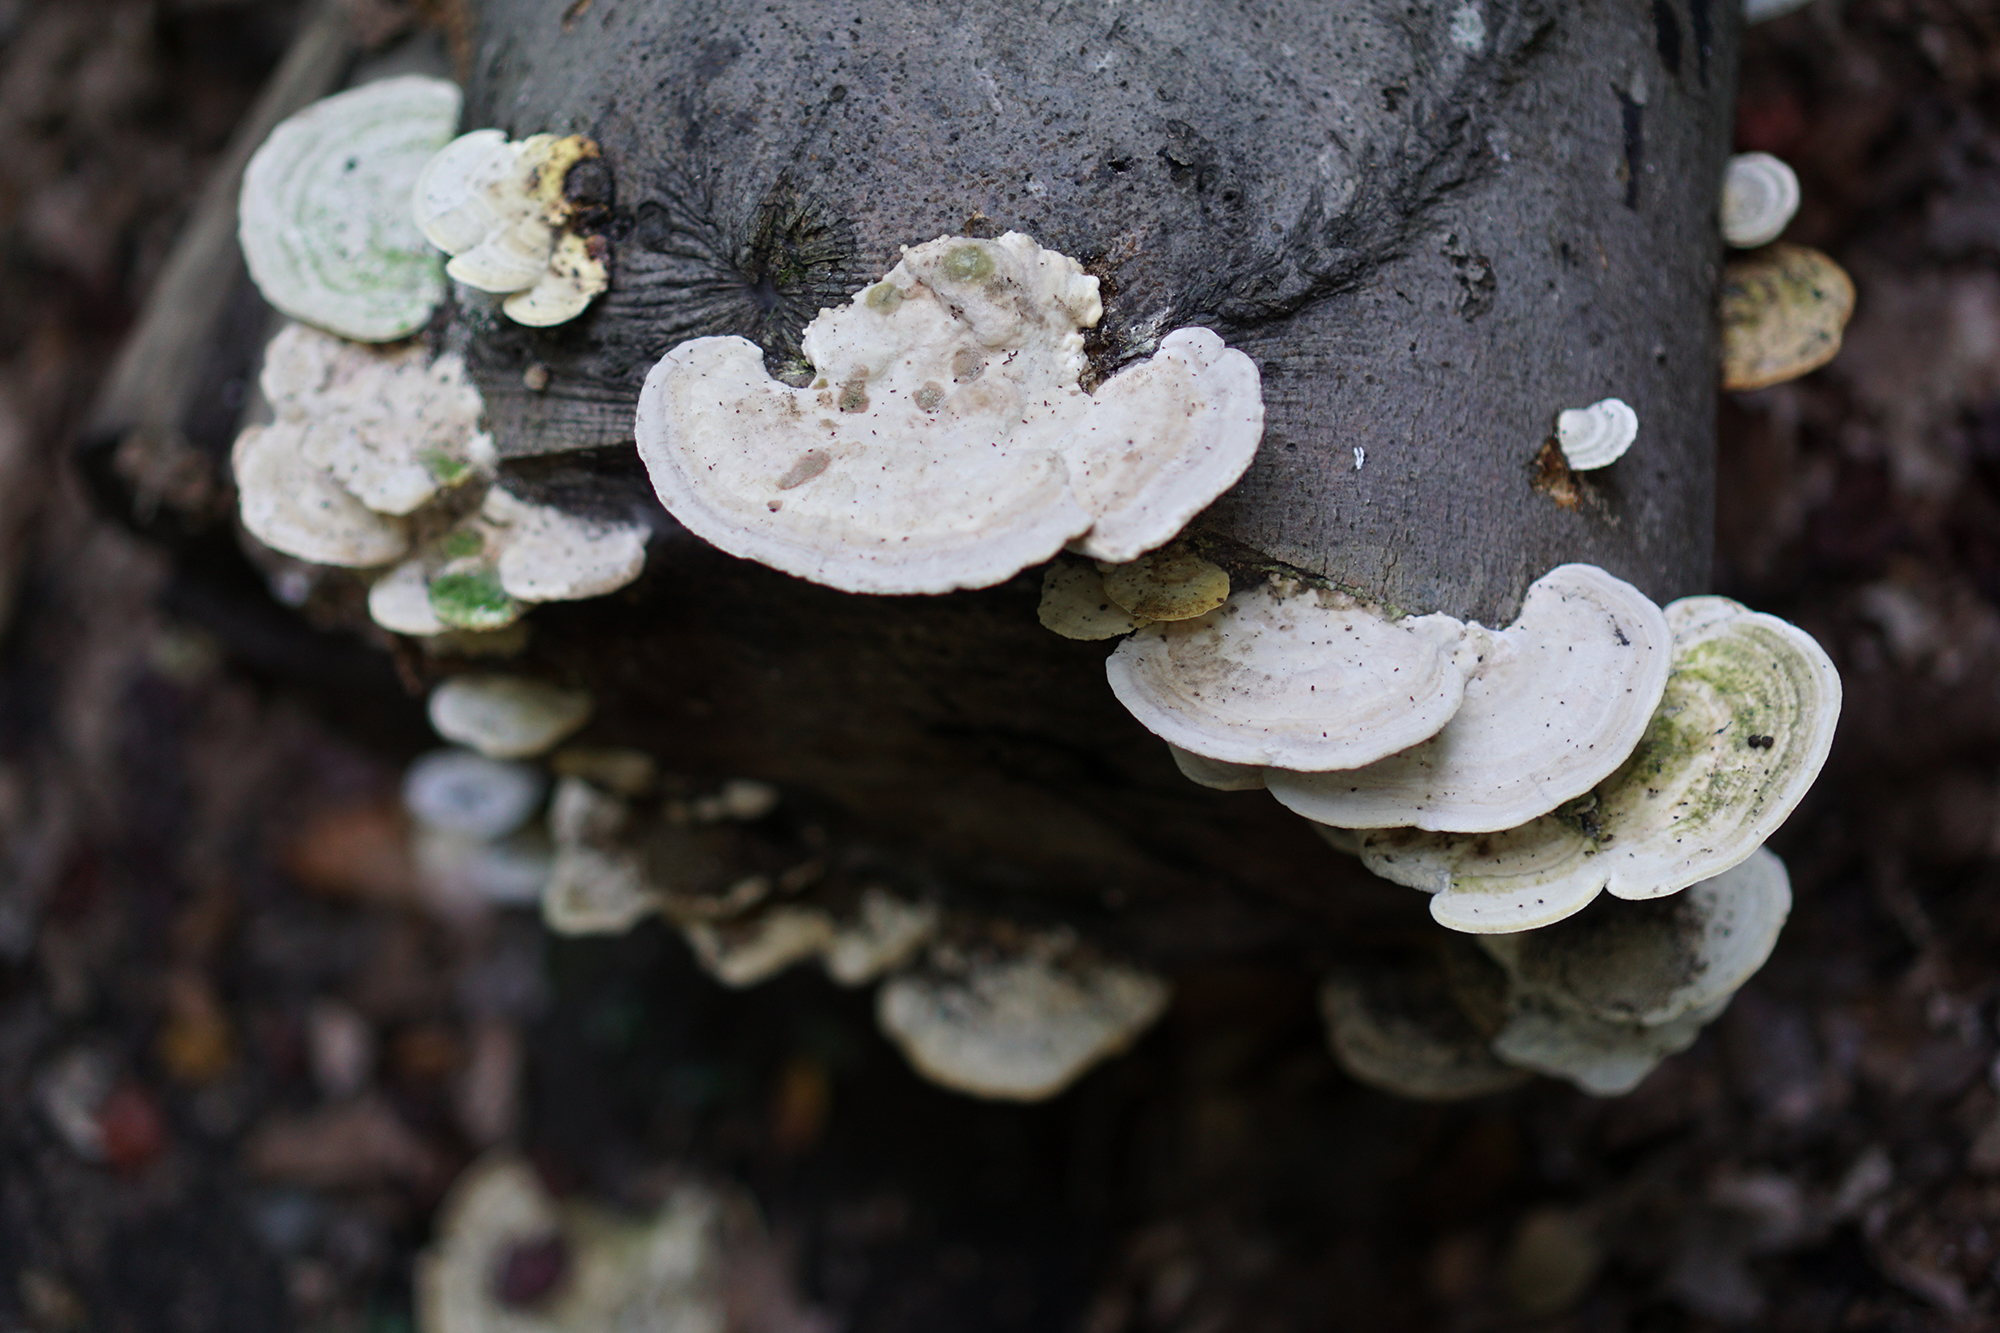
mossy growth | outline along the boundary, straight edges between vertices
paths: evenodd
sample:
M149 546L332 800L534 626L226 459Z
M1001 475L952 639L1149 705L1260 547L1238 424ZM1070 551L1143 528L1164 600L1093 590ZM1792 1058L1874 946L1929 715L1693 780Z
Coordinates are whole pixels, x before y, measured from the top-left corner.
M482 566L474 569L441 573L430 581L428 592L432 609L445 624L461 629L484 630L502 628L520 617L523 607L502 588L497 568Z

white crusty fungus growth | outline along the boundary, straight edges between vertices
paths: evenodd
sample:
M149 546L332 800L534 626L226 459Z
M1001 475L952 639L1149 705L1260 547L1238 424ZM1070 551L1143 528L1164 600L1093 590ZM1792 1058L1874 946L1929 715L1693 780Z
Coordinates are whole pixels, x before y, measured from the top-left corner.
M690 923L681 929L702 969L726 986L739 989L760 984L796 964L822 955L835 939L835 925L831 915L818 907L782 904L736 920Z
M1726 166L1721 199L1721 228L1726 243L1737 248L1755 248L1776 240L1794 216L1800 204L1800 188L1796 174L1784 161L1768 153L1756 152L1732 156Z
M522 677L499 675L464 675L449 678L432 691L428 706L430 722L441 736L496 759L525 759L545 753L584 725L594 708L589 692Z
M1856 299L1851 279L1829 256L1807 247L1780 242L1727 263L1721 300L1723 388L1733 391L1755 390L1798 378L1827 363L1837 354Z
M1041 933L972 948L933 946L922 966L889 978L877 993L877 1022L922 1076L945 1087L979 1097L1023 1101L1042 1100L1061 1092L1097 1063L1125 1049L1164 1012L1170 993L1166 981L1143 971L1088 955L1065 933Z
M1591 793L1512 830L1473 835L1402 830L1365 831L1358 837L1363 864L1380 876L1433 893L1432 916L1452 929L1478 933L1512 932L1549 925L1576 913L1604 890L1624 899L1644 899L1670 895L1743 862L1783 822L1811 785L1830 750L1842 689L1835 667L1811 636L1796 627L1718 596L1675 601L1665 612L1673 637L1673 670L1648 730L1626 762Z
M906 900L877 885L864 888L851 915L836 915L834 935L820 953L829 977L843 987L859 987L907 964L938 930L940 914L934 903Z
M1128 633L1143 624L1107 594L1102 576L1094 564L1060 559L1050 564L1045 573L1037 617L1044 627L1063 637L1084 641L1104 640Z
M1096 284L1074 261L1010 232L994 241L951 236L906 249L888 276L808 324L801 345L818 373L809 388L793 389L768 377L760 348L743 338L701 338L675 346L652 370L641 393L635 430L641 456L664 507L693 532L729 553L841 590L887 595L991 586L1069 544L1092 558L1125 562L1167 541L1243 473L1261 438L1263 412L1256 366L1205 329L1169 333L1151 360L1126 369L1087 395L1078 383L1085 366L1081 331L1102 315Z
M568 173L579 162L599 156L596 144L581 136L536 135L515 143L500 131L488 129L463 135L443 147L426 163L408 195L418 225L429 242L453 257L445 269L452 278L478 290L507 294L500 309L518 324L540 327L563 323L579 315L609 285L603 240L570 232L575 211L563 192Z
M1636 439L1639 424L1636 412L1619 398L1606 398L1584 408L1563 410L1557 418L1557 443L1569 467L1577 471L1588 471L1606 467L1624 455Z
M452 136L462 101L457 84L436 77L402 76L372 82L314 103L280 123L252 156L245 170L239 202L239 239L252 279L267 302L288 316L358 341L375 342L402 339L424 327L444 293L440 265L402 205L425 163Z
M1393 621L1355 598L1278 579L1234 594L1218 609L1198 618L1148 626L1125 640L1106 662L1112 692L1144 727L1194 755L1227 763L1311 771L1360 767L1434 736L1460 708L1466 678L1477 665L1475 653L1465 652L1465 626L1443 614Z
M266 348L259 384L278 421L301 427L301 454L375 512L407 516L437 498L441 492L492 470L495 459L491 437L478 428L484 406L456 352L431 359L418 342L385 349L357 344L296 323L284 328Z
M547 1192L528 1162L510 1154L494 1154L475 1163L453 1185L434 1224L435 1239L416 1264L415 1295L420 1333L611 1333L615 1330L651 1330L657 1333L723 1333L728 1326L725 1307L725 1208L714 1192L694 1183L678 1185L650 1217L632 1217L581 1201L558 1201Z
M1319 823L1347 829L1404 827L1475 832L1511 829L1588 791L1622 765L1645 732L1666 687L1673 647L1666 617L1640 590L1592 565L1570 564L1555 568L1531 585L1517 620L1503 631L1467 628L1467 641L1478 645L1461 706L1441 730L1423 742L1363 767L1327 772L1268 771L1263 780L1281 804Z
M1222 606L1230 592L1230 580L1225 570L1177 542L1123 564L1099 563L1104 592L1140 624L1192 619Z

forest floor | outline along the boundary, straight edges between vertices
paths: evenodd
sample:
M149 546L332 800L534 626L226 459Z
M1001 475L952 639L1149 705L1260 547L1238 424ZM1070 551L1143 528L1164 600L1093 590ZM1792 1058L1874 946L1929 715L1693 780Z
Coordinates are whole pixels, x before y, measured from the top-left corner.
M94 509L69 455L100 381L212 163L289 39L297 6L236 0L0 0L0 589L0 1329L255 1333L412 1328L411 1269L449 1182L492 1143L521 1142L554 1186L637 1207L683 1176L739 1182L763 1214L761 1257L730 1269L732 1321L742 1331L1245 1333L1262 1330L1968 1330L2000 1327L2000 212L2000 11L1965 0L1825 0L1749 33L1737 137L1798 167L1806 203L1788 238L1829 250L1856 278L1859 311L1840 357L1822 373L1723 404L1717 590L1808 627L1841 664L1848 700L1830 768L1774 844L1791 866L1797 906L1772 961L1698 1043L1625 1097L1598 1101L1551 1082L1453 1107L1405 1104L1342 1077L1324 1051L1309 976L1250 966L1180 976L1174 1009L1136 1049L1049 1105L971 1103L920 1083L875 1032L867 1001L800 969L751 992L722 991L657 927L611 941L552 941L523 913L437 914L419 893L395 802L401 764L432 742L384 657L291 630L256 588L221 593ZM391 0L351 6L382 35L405 17Z

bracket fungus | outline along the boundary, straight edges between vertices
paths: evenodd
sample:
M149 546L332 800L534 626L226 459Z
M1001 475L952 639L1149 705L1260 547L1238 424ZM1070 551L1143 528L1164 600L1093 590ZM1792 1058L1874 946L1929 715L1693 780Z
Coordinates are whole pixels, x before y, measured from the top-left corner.
M459 355L448 352L432 359L418 342L383 348L354 343L295 322L279 332L266 348L259 384L278 421L301 427L301 454L375 512L406 517L436 499L440 493L494 467L492 439L479 428L483 405Z
M1094 641L1123 636L1147 622L1137 619L1107 593L1102 575L1094 564L1070 560L1056 560L1045 571L1037 613L1039 622L1053 633L1073 640Z
M660 502L688 529L728 553L845 591L903 595L990 586L1074 543L1083 555L1123 562L1162 544L1239 478L1254 456L1262 430L1262 403L1255 363L1203 328L1169 333L1151 360L1125 369L1088 395L1078 383L1085 366L1082 335L1102 314L1097 285L1074 261L1012 231L992 241L949 236L908 248L886 277L810 322L800 344L818 373L809 387L796 389L769 378L759 346L741 337L707 337L681 343L653 367L640 396L634 435Z
M726 1327L725 1292L727 1213L723 1199L698 1183L678 1184L651 1217L630 1217L590 1203L552 1198L527 1161L511 1154L494 1154L472 1165L454 1184L439 1212L433 1244L420 1256L415 1272L416 1304L422 1333L608 1333L612 1330L659 1330L663 1333L720 1333Z
M1447 615L1392 620L1352 597L1275 579L1231 595L1220 608L1200 617L1145 627L1124 641L1105 663L1111 688L1121 703L1148 730L1191 754L1227 763L1311 771L1360 767L1436 735L1461 706L1466 678L1477 665L1473 654L1462 652L1466 627Z
M501 311L516 323L536 327L553 326L577 317L608 284L605 240L571 231L580 214L564 191L569 172L581 162L598 159L598 146L585 137L536 134L516 143L499 130L485 129L454 138L427 161L406 195L424 237L452 257L445 270L453 279L481 291L506 294Z
M1104 592L1139 624L1193 619L1221 606L1230 594L1230 580L1225 570L1177 542L1125 563L1098 562Z
M420 755L404 773L403 801L413 818L430 827L482 840L500 839L520 829L539 807L548 783L538 770L526 764L490 758L470 750L447 748Z
M461 93L449 80L412 75L382 79L318 101L277 125L247 163L238 207L238 236L253 282L271 306L292 317L349 338L372 343L406 338L425 326L445 289L436 256L419 235L403 205L425 162L451 137L460 113Z
M1519 617L1504 631L1467 630L1480 644L1459 710L1428 740L1364 767L1330 772L1266 771L1263 781L1282 804L1316 822L1348 829L1401 827L1481 833L1512 828L1588 791L1623 764L1646 731L1666 687L1671 657L1670 631L1664 613L1639 590L1591 565L1560 565L1530 586Z
M369 594L370 615L378 624L397 633L431 635L452 629L493 630L513 624L540 602L598 597L630 583L643 571L648 530L643 525L585 518L552 506L526 503L496 484L486 490L478 508L374 583Z
M408 524L401 518L373 512L303 455L307 428L293 421L246 427L232 448L231 465L238 492L239 513L244 529L270 549L318 564L357 567L384 565L401 557L409 548Z
M1827 758L1839 712L1842 689L1836 669L1812 637L1794 626L1717 596L1677 600L1665 610L1673 638L1673 669L1660 705L1631 757L1593 792L1514 829L1460 835L1397 828L1360 833L1360 859L1379 876L1432 893L1431 915L1449 928L1476 933L1510 932L1548 925L1578 912L1602 891L1630 900L1665 896L1717 875L1748 858L1800 802Z
M1636 440L1639 424L1636 412L1619 398L1605 398L1585 408L1564 410L1557 417L1557 443L1568 466L1576 471L1588 471L1605 467L1618 460Z
M1721 199L1721 228L1726 243L1737 248L1756 248L1776 240L1796 213L1802 197L1797 176L1785 162L1769 153L1755 152L1732 156L1726 166Z
M1734 392L1759 389L1803 376L1827 363L1837 354L1856 299L1852 280L1829 256L1808 247L1777 243L1727 263L1721 300L1723 387Z
M590 693L523 677L499 675L464 675L450 677L431 691L427 711L433 727L441 736L496 759L524 759L545 753L584 725L594 708Z
M1415 1100L1456 1100L1504 1091L1528 1081L1528 1072L1502 1062L1490 1049L1490 1038L1465 1013L1436 968L1365 965L1342 969L1325 980L1319 998L1329 1044L1338 1064L1358 1081Z
M877 993L877 1023L923 1077L951 1089L984 1098L1024 1101L1044 1100L1064 1090L1096 1063L1125 1049L1164 1012L1171 991L1164 980L1138 969L1095 956L1065 932L1039 932L970 946L934 944L922 965L889 978Z

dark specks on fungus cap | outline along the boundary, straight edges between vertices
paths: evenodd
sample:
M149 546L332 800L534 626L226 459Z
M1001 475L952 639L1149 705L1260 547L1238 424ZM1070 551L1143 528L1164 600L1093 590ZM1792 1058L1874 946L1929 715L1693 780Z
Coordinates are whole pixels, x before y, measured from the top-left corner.
M993 240L948 237L908 248L890 274L811 322L800 344L817 373L804 391L769 378L759 347L741 338L701 338L677 346L654 368L641 395L634 435L661 502L691 531L729 552L838 589L874 593L920 593L989 586L1053 555L1067 543L1100 559L1129 560L1167 541L1246 469L1261 435L1262 409L1255 366L1205 330L1180 330L1164 341L1159 354L1086 395L1078 385L1085 363L1081 331L1101 317L1096 283L1074 261L1009 232ZM797 468L810 449L827 461L807 478Z

